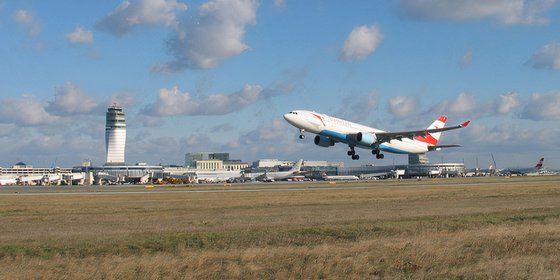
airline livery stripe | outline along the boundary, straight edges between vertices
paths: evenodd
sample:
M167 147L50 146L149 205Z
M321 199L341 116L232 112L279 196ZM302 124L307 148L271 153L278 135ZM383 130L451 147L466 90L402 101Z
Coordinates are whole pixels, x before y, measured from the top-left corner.
M426 137L422 136L416 136L415 139L416 140L432 145L437 145L438 140L434 138L431 134L427 134Z
M323 124L323 126L327 126L326 125L323 120L322 117L316 114L312 113L312 115L313 115L319 119Z

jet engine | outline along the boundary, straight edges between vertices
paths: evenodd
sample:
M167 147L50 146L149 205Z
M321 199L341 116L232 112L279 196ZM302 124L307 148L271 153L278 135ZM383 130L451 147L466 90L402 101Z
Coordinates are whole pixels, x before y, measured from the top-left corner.
M314 139L314 143L319 146L324 147L328 147L333 146L335 145L334 141L330 138L325 136L320 135L316 135Z
M347 140L350 142L360 145L366 146L370 146L377 142L377 138L375 134L373 133L365 133L359 132L359 133L347 135Z

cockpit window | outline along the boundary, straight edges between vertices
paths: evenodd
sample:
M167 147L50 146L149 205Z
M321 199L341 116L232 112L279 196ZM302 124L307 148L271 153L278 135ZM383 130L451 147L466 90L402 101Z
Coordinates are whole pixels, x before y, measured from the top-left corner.
M298 113L294 111L291 111L288 113L297 115Z

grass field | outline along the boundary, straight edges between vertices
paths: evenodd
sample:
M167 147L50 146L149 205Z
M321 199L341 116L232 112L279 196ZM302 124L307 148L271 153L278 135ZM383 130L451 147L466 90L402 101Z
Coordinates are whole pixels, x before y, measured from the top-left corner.
M154 279L181 278L243 278L247 279L296 278L395 279L560 279L560 177L548 177L449 179L414 181L379 181L367 183L260 185L155 187L148 189L142 187L68 188L0 188L0 279L30 278L69 279L84 278Z

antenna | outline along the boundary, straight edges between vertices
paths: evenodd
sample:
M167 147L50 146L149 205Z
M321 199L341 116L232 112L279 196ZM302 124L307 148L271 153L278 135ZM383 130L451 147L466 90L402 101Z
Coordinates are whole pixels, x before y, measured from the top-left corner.
M493 162L494 168L494 173L497 173L497 165L495 159L493 155L493 153L491 153L491 157Z
M475 157L476 161L476 170L475 168L477 175L480 169L479 168L478 156Z

